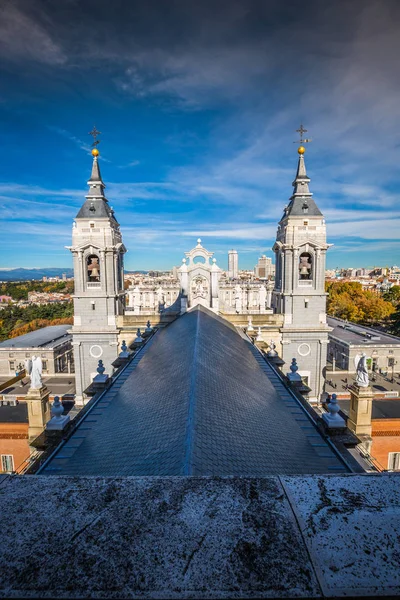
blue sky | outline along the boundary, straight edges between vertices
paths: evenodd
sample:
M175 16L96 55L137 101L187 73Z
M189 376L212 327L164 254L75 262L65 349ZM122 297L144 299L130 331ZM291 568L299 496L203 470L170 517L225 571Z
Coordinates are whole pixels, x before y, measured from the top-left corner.
M230 247L239 250L239 268L252 268L261 252L271 255L276 226L291 193L297 160L295 131L302 120L313 140L307 147L306 162L314 198L327 219L329 242L335 244L328 254L328 267L399 264L400 84L400 3L396 0L312 0L294 1L266 0L132 1L114 0L3 0L0 9L1 88L0 93L0 196L1 214L0 267L71 266L70 254L63 247L70 244L72 221L84 199L91 166L89 131L94 123L101 132L101 167L110 204L114 207L127 248L126 267L130 269L172 268L194 244L199 235L224 269Z

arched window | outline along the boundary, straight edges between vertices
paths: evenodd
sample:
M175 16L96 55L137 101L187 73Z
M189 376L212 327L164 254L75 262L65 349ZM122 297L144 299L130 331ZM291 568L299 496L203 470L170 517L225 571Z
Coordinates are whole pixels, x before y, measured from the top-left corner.
M123 279L123 257L122 252L118 254L117 266L118 274L117 272L118 286L120 290L124 288Z
M91 282L99 282L100 280L100 272L99 257L95 255L90 255L87 259L87 273L88 281Z
M299 260L299 278L302 280L312 280L312 257L310 253L305 252L300 255Z

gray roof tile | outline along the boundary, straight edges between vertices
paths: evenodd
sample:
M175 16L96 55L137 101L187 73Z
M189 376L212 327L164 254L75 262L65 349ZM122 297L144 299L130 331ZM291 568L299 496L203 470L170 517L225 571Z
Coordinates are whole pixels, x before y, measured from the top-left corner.
M4 341L0 343L0 349L5 348L27 348L48 347L52 347L55 343L59 343L62 338L72 336L66 332L71 329L71 325L57 325L55 326L50 326L13 338Z
M69 460L62 464L62 473L70 475L191 475L195 476L216 475L262 476L272 474L326 473L332 465L347 470L335 455L324 458L312 445L314 438L310 439L280 398L279 391L287 391L281 382L271 383L267 374L270 367L265 371L257 361L257 350L239 335L233 326L206 309L199 307L181 317L153 337L149 348L145 347L140 362L127 367L131 372L108 408L104 408L103 412ZM113 387L101 399L106 400ZM320 441L328 448L321 436Z

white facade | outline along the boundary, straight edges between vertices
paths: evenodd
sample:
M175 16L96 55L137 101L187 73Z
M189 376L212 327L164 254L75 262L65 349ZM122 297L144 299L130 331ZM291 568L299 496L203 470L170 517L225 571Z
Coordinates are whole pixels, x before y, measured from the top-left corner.
M205 249L198 240L197 245L191 250L185 254L181 267L177 269L178 280L160 278L147 281L131 286L128 291L128 303L126 314L154 314L166 311L175 311L181 313L199 304L220 313L233 314L247 313L252 314L272 314L271 301L273 284L268 282L263 283L255 281L248 282L232 281L224 276L223 272L217 265L212 253Z

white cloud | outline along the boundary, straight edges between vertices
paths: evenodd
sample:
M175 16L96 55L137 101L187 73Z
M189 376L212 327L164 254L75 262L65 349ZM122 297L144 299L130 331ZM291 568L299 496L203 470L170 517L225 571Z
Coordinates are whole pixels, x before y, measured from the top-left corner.
M7 59L30 62L31 60L50 65L62 65L66 63L67 59L62 49L48 31L51 27L51 23L48 23L48 30L37 18L32 17L26 10L19 9L21 2L10 2L4 1L1 8L0 31L0 49L3 60ZM38 14L38 6L36 5L36 11Z

